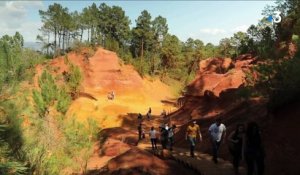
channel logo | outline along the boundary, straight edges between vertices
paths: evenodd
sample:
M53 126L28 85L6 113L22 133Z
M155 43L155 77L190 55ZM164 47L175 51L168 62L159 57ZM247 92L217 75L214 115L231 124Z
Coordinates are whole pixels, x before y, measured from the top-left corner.
M280 17L281 12L280 11L276 11L275 10L274 15L270 15L267 17L267 21L271 22L272 23L280 23L281 21L281 15Z

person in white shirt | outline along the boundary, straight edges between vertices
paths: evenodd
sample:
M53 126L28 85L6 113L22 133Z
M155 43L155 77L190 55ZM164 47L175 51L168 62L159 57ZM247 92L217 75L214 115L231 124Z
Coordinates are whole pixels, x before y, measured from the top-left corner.
M152 150L157 150L157 134L158 134L156 130L155 130L153 126L152 126L150 131L149 134L151 142L152 148Z
M174 138L174 136L176 125L173 124L172 127L171 126L168 130L168 138L170 150L171 152L173 150Z
M218 163L218 152L221 144L226 136L226 129L225 125L221 123L221 117L217 118L215 123L214 123L210 126L208 131L209 131L210 136L212 145L213 153L213 161L216 163Z

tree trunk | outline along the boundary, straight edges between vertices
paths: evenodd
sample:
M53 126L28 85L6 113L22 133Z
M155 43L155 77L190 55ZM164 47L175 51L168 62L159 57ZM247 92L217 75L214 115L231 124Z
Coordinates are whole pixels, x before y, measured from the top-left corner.
M58 32L59 37L58 40L59 38L58 44L59 50L61 47L61 34L62 33Z
M102 46L105 47L105 36L102 32Z
M57 43L56 39L57 37L57 29L55 27L55 31L54 34L55 32L54 41L54 51L56 51Z
M94 28L95 27L91 26L91 44L93 44L94 38Z
M68 37L67 44L67 48L71 47L70 46L70 44L71 36L70 38L71 34L72 33L68 32Z
M65 29L63 29L63 31L62 36L63 34L62 39L62 49L64 52L65 48L65 38L66 32L65 34Z
M83 31L82 27L81 29L80 42L82 42Z
M89 32L89 28L87 29L88 31L88 43L89 41L89 34L90 36Z
M66 36L66 49L68 49L70 40L70 33L71 32L67 31Z
M141 44L141 59L143 59L144 53L144 41L142 37Z
M49 48L50 44L49 46L50 38L50 32L48 32L48 36L47 45L47 52L46 50L47 54L48 56L49 54Z

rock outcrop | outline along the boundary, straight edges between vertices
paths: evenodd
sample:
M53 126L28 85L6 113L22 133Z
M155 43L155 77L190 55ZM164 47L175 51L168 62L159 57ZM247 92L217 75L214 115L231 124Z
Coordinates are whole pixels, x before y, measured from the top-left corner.
M194 96L203 96L207 93L211 92L214 96L219 97L221 93L229 89L236 89L244 85L245 83L246 72L248 71L255 59L248 54L240 56L234 61L229 58L211 58L204 60L199 63L199 70L195 79L192 83L187 86L187 94Z

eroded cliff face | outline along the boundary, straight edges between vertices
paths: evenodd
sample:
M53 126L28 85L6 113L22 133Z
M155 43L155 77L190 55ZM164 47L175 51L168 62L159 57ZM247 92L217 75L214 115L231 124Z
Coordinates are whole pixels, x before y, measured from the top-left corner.
M197 119L210 117L220 113L226 113L244 103L245 101L241 94L241 90L245 87L247 82L246 79L250 74L253 78L257 78L256 74L252 72L250 68L256 63L257 59L248 54L240 56L234 60L227 58L211 58L204 60L199 63L199 71L198 71L194 81L191 82L187 87L186 93L178 101L182 106L180 110L176 111L173 117L174 121L178 120L180 122L184 121L186 122L191 119ZM184 112L184 115L179 114ZM256 101L260 101L257 98Z
M231 58L211 58L204 60L199 63L199 69L197 75L195 79L192 83L187 86L187 95L198 96L203 96L208 92L212 94L217 97L219 97L221 93L226 91L229 89L236 89L244 85L245 83L246 74L250 72L250 68L257 59L248 54L240 56L233 61Z

